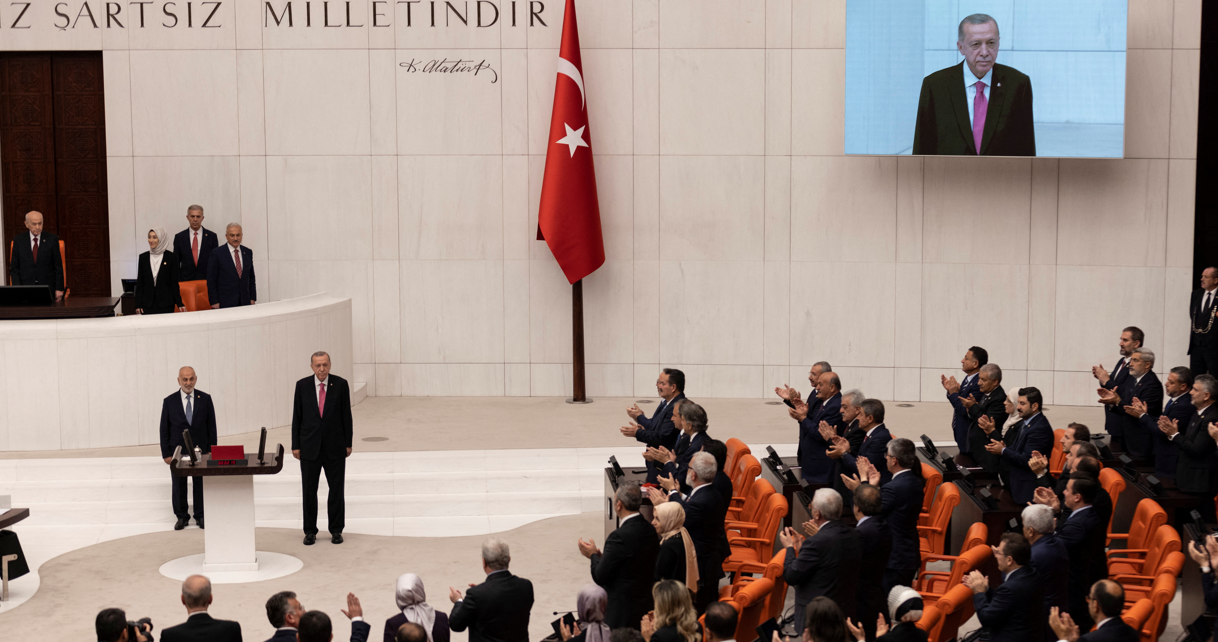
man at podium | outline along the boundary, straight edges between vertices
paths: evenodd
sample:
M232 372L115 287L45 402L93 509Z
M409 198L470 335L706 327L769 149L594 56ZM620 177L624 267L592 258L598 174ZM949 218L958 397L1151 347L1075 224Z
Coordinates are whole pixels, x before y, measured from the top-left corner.
M15 236L13 243L9 273L12 285L45 285L54 291L54 299L61 302L65 290L63 266L59 250L59 241L57 236L43 231L44 219L40 212L32 211L26 214L24 223L29 232Z
M292 454L300 463L303 490L305 545L313 545L316 540L317 497L320 474L324 470L329 488L328 501L328 528L331 533L333 544L341 544L345 517L344 483L345 471L345 460L352 452L353 427L349 387L347 381L330 373L331 361L327 352L318 351L312 355L311 366L315 375L297 381L294 399L292 425Z
M181 367L177 379L180 389L164 399L160 421L160 441L162 457L167 464L172 464L172 456L176 447L181 446L183 455L187 454L187 445L183 439L183 430L189 430L194 445L204 453L209 453L211 447L218 443L216 418L212 398L207 393L196 390L197 375L191 366ZM173 475L171 469L173 509L177 519L175 530L185 529L190 517L186 491L187 478ZM204 506L202 477L190 477L193 488L194 517L199 528L204 528Z

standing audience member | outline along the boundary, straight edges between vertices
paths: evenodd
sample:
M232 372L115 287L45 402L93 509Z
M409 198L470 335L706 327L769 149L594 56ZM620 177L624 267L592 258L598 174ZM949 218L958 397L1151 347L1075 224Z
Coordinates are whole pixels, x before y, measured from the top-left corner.
M832 367L827 361L819 361L811 366L809 373L809 381L811 388L810 392L808 396L811 410L814 410L817 403L819 403L817 396L817 385L821 375L827 372L832 372ZM784 402L790 409L795 407L794 402L801 399L801 393L797 390L785 384L775 388L775 392Z
M811 503L811 521L805 526L811 530L806 540L791 528L784 529L778 536L786 550L783 579L795 589L794 618L797 633L801 632L807 605L816 597L825 596L836 602L843 612L851 616L855 615L858 586L858 570L861 565L863 552L859 535L854 528L841 522L842 499L835 490L822 488L815 491Z
M841 419L841 407L840 380L836 374L830 372L821 375L816 388L816 395L820 403L813 411L804 401L795 400L788 414L799 423L799 440L798 455L803 479L815 484L831 484L836 467L836 462L828 456L829 442L820 431L821 422L828 424L836 432Z
M181 281L206 280L208 259L218 246L218 241L214 232L203 228L204 211L201 205L190 205L187 212L188 228L176 234L173 240L173 250L179 261L179 272Z
M882 501L880 488L869 484L859 485L854 494L854 513L856 521L856 531L859 535L863 554L858 571L858 587L856 607L857 617L869 640L874 640L877 634L876 623L878 617L882 619L885 600L883 591L884 577L892 549L892 533L882 513Z
M137 260L137 280L135 294L136 314L157 314L172 313L178 310L185 311L179 286L178 261L172 251L167 251L170 243L169 239L163 228L150 229L146 237L151 251L140 254Z
M1192 292L1189 307L1190 327L1188 355L1190 356L1190 369L1195 377L1202 374L1218 375L1218 330L1215 326L1215 318L1218 314L1218 306L1214 305L1218 297L1218 268L1210 267L1204 269L1200 278L1200 287Z
M728 602L715 602L709 606L705 615L704 642L735 642L736 631L738 624L738 614L734 606Z
M650 591L660 546L655 530L638 512L642 503L642 493L638 484L629 482L620 485L615 495L614 509L619 521L618 527L606 538L603 552L596 547L595 540L586 542L581 538L577 544L582 555L590 559L592 580L608 593L608 610L604 615L604 622L609 628L636 627L641 617L651 609Z
M921 595L911 587L895 586L889 593L887 601L892 625L891 629L880 614L875 625L879 637L875 639L885 642L927 642L928 634L915 625L922 618L924 605ZM849 619L846 624L857 642L864 642L867 638L863 628L854 626Z
M322 611L308 611L300 619L297 638L298 642L331 642L333 638L333 629L331 619ZM364 621L362 608L357 597L349 592L347 597L348 609L340 611L351 620L351 631L350 642L367 642L371 628L369 624Z
M43 215L35 210L25 214L24 223L28 231L18 235L13 239L9 274L12 285L40 285L48 288L56 302L62 301L65 289L63 264L59 249L59 240L57 236L43 230L44 224Z
M1028 566L1031 556L1031 547L1021 534L1005 533L999 545L992 547L999 571L1003 573L1004 581L996 588L990 589L988 577L979 570L974 570L965 577L964 582L974 593L974 604L976 615L983 627L990 632L989 642L1043 642L1045 634L1042 590L1038 576Z
M860 478L865 479L870 485L881 487L881 515L889 526L892 538L892 547L884 577L884 591L890 591L893 586L910 586L921 563L919 536L917 529L919 515L921 510L925 480L920 475L921 465L912 442L908 439L898 438L889 442L887 448L886 465L893 478L886 484L880 485L880 474L864 457L858 460L859 476L852 478L844 478L846 485L856 492L861 483Z
M455 604L448 621L452 631L461 632L469 629L469 642L529 642L528 626L534 599L533 585L529 580L515 576L509 571L510 559L510 550L507 543L492 537L482 543L482 565L487 579L481 584L470 587L464 599L460 591L450 587L450 600Z
M953 409L952 425L953 435L960 452L969 451L968 432L972 421L969 411L975 405L980 394L979 377L979 370L988 363L988 352L983 348L974 345L965 354L961 361L961 368L965 375L961 381L957 382L954 376L941 375L941 382L947 393L947 398Z
M857 419L859 428L864 434L864 439L860 446L858 456L847 453L840 454L842 464L843 474L852 475L859 473L857 461L860 457L869 460L872 468L880 471L880 484L887 483L892 477L885 464L887 445L892 438L889 430L884 424L885 408L882 402L876 399L865 399L860 405ZM837 438L834 443L836 450L844 448L845 438Z
M578 621L572 628L568 628L564 622L560 621L560 637L565 641L572 640L576 642L610 642L611 627L606 624L605 614L608 607L609 599L605 590L596 584L585 584L577 594L577 607Z
M653 525L661 539L652 581L673 580L681 582L696 593L699 582L699 573L695 546L688 531L684 528L685 512L681 504L674 502L664 502L655 507Z
M1134 398L1139 400L1148 413L1159 416L1162 412L1163 387L1157 376L1152 370L1155 360L1154 353L1147 348L1141 347L1134 350L1128 361L1128 375L1122 385L1115 389L1100 387L1098 391L1100 402L1105 405L1113 418L1111 423L1116 432L1114 438L1118 437L1123 441L1128 452L1137 457L1148 457L1151 450L1150 434L1137 419L1126 410L1132 406Z
M657 463L661 468L660 474L676 481L685 493L689 488L686 477L692 457L703 449L704 440L710 438L706 433L708 422L705 410L699 405L687 399L674 402L674 414L673 419L680 432L675 448L671 451L664 447L657 449L648 449L644 457Z
M393 642L399 630L407 623L412 623L421 627L425 638L425 642L448 642L450 635L448 618L447 614L437 611L427 603L425 589L421 579L415 573L407 573L398 577L395 588L395 601L399 612L386 621L383 636L385 642Z
M653 613L649 613L641 619L640 626L643 638L647 642L699 642L702 636L697 614L691 603L689 590L679 582L671 580L663 580L653 585L652 592L655 608Z
M296 593L289 591L282 591L270 597L265 605L268 621L277 630L267 642L296 642L300 619L307 611L298 600Z
M1104 492L1098 481L1074 472L1068 481L1064 497L1065 506L1071 509L1070 515L1056 526L1055 534L1065 544L1070 564L1070 575L1068 585L1068 601L1070 614L1074 621L1087 630L1094 623L1090 617L1086 600L1090 585L1107 575L1107 567L1104 549L1107 523L1092 505L1098 495ZM1060 512L1061 506L1053 492L1045 488L1038 488L1036 492L1036 502L1050 507L1056 512Z
M1214 457L1218 445L1208 433L1209 425L1218 421L1218 405L1214 404L1218 396L1218 382L1213 375L1206 374L1195 377L1192 392L1194 412L1186 426L1182 428L1179 421L1162 417L1159 426L1161 431L1177 448L1179 452L1176 483L1179 490L1196 496L1198 503L1197 509L1207 523L1215 522L1215 508L1212 499L1218 491L1218 468Z
M1144 334L1138 327L1130 326L1123 330L1119 340L1119 349L1121 357L1110 373L1104 369L1102 365L1093 366L1092 371L1093 375L1102 387L1111 390L1119 390L1129 375L1129 358L1137 348L1143 347ZM1120 437L1120 426L1123 409L1110 406L1105 406L1105 430L1114 437L1113 446L1115 450L1124 450L1124 446Z
M997 364L989 363L979 369L977 402L968 408L970 423L968 434L968 448L965 452L969 452L978 465L991 474L997 473L999 469L999 459L984 449L991 439L1001 439L1004 431L1005 425L1014 408L1008 408L1007 394L1001 386L1002 370Z
M724 525L726 509L719 494L710 486L716 472L714 458L709 453L699 452L694 455L689 465L688 482L691 488L687 498L673 488L667 497L657 489L649 489L649 495L654 506L670 500L680 503L685 511L685 527L690 535L696 550L700 584L696 592L696 606L699 613L704 612L706 606L717 599L718 583L724 575L722 564L730 552ZM681 411L688 402L684 402Z
M1122 620L1121 613L1124 607L1125 594L1120 584L1109 580L1100 580L1091 587L1088 603L1089 618L1098 622L1095 630L1080 636L1079 626L1075 623L1069 614L1061 613L1057 609L1053 609L1049 618L1049 623L1059 642L1137 642L1141 639L1140 633Z
M717 472L712 484L723 500L725 508L730 506L734 493L734 488L732 480L728 473L731 472L725 470L728 456L727 447L724 442L704 436L702 450L712 455L715 459Z
M826 422L821 427L822 435L828 438L832 445L827 454L830 458L838 460L833 477L833 488L843 496L844 510L849 511L852 507L852 494L842 481L841 474L853 474L853 466L849 471L841 458L847 454L857 458L866 439L867 431L859 426L862 403L867 399L859 389L852 389L842 393L840 438Z
M1215 573L1218 568L1218 537L1212 535L1206 539L1204 550L1195 542L1189 542L1188 547L1189 555L1200 568L1202 575L1202 584L1204 595L1204 602L1208 610L1218 609L1218 583L1215 579ZM1214 631L1212 640L1218 640L1218 622L1216 622Z
M255 270L252 250L242 245L243 231L240 224L230 223L226 228L226 244L215 249L208 259L206 276L209 300L213 309L236 307L256 304L257 299Z
M623 436L632 437L646 445L648 449L664 447L671 450L675 448L679 432L673 420L674 403L684 399L685 375L680 369L666 368L661 371L656 382L656 389L661 401L650 419L636 404L627 410L628 416L633 420L631 425L620 429ZM650 483L656 483L661 465L651 460L646 460L648 475L646 480Z
M428 642L428 635L425 628L415 623L407 622L399 627L393 637L385 642Z
M1029 565L1040 580L1043 589L1044 605L1042 620L1047 618L1051 608L1055 607L1064 610L1069 609L1069 591L1070 559L1065 544L1057 538L1054 532L1056 524L1052 509L1045 505L1035 504L1023 509L1021 516L1023 535L1031 545L1031 556ZM1046 629L1046 635L1052 635L1051 629Z
M1165 400L1161 414L1151 414L1149 408L1137 398L1133 399L1131 405L1126 408L1126 412L1138 421L1142 429L1150 435L1151 448L1154 456L1155 476L1172 480L1176 478L1179 456L1179 449L1159 428L1160 417L1166 417L1169 423L1174 420L1180 425L1187 425L1195 409L1190 394L1194 381L1194 376L1189 368L1177 367L1171 369L1165 384Z
M1028 463L1034 451L1045 453L1051 451L1054 439L1053 430L1048 420L1042 413L1043 399L1039 390L1033 386L1019 389L1019 401L1016 409L1022 419L1021 426L1013 444L1009 447L999 441L992 439L986 446L987 452L1001 457L1005 465L1009 468L1011 498L1020 505L1033 501L1033 490L1037 487L1036 478Z
M216 415L213 401L210 395L195 388L197 377L195 370L188 365L179 369L177 380L180 389L166 397L163 401L159 427L161 454L166 464L172 464L173 453L180 445L182 455L188 455L183 433L188 430L194 444L203 453L209 453L211 447L218 443ZM172 506L177 520L173 529L182 531L188 523L190 516L186 490L188 478L174 475L171 469ZM193 476L189 478L192 486L194 515L198 527L204 528L204 499L202 476Z
M851 639L845 615L834 601L826 597L819 597L812 600L807 607L802 638L803 642L850 642Z
M183 581L182 588L181 601L188 613L185 623L164 629L162 633L162 642L242 642L241 628L239 622L213 619L207 611L213 600L211 583L208 578L201 575L191 575Z

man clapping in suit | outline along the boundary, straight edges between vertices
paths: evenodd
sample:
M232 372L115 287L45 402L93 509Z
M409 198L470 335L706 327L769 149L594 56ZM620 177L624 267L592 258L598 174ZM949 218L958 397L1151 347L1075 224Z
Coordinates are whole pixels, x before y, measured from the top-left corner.
M178 445L183 448L183 455L187 454L182 431L189 430L193 443L204 453L209 453L211 446L216 445L218 440L215 410L212 399L207 393L194 389L198 378L192 366L181 367L177 379L180 389L164 399L160 421L160 440L162 457L167 464L173 465L172 456ZM173 510L177 518L174 530L183 530L190 519L186 494L187 478L173 475L171 470ZM204 529L204 502L202 477L193 475L190 479L193 486L194 517L198 526Z
M985 629L989 631L990 642L1042 642L1044 638L1043 609L1043 591L1040 577L1028 566L1031 559L1031 547L1022 534L1006 533L998 546L991 546L999 570L1004 574L1004 582L996 588L990 588L988 578L980 570L973 570L962 580L974 593L974 605L977 618Z
M534 599L533 585L529 580L513 575L509 569L511 556L507 542L491 537L482 544L482 563L487 581L477 585L472 584L463 599L461 592L450 586L450 600L455 604L449 619L450 629L456 633L469 629L469 642L529 642L528 626Z
M328 527L334 545L343 543L342 531L345 524L345 506L344 493L345 459L352 453L353 429L349 384L343 378L330 374L331 362L328 353L319 351L312 355L311 366L315 374L300 380L296 383L292 423L292 454L300 463L303 489L305 546L315 544L317 531L317 496L320 474L324 470L329 489L328 502Z
M843 505L841 496L834 489L822 488L815 491L811 503L811 521L804 525L810 535L805 539L790 528L784 529L778 536L786 550L783 579L795 589L794 613L796 633L802 633L805 622L805 609L814 598L824 596L833 600L847 617L856 617L856 604L858 588L858 570L861 565L863 553L861 539L854 527L844 524L840 520Z
M243 234L242 226L236 223L230 223L226 228L226 244L215 249L208 260L206 276L209 300L213 309L236 307L255 304L257 299L255 273L252 255L252 250L241 245Z
M1053 430L1049 422L1042 412L1043 399L1039 390L1033 386L1019 389L1019 397L1016 409L1022 419L1021 426L1013 444L1009 447L1002 442L992 439L985 447L990 454L997 455L1009 466L1010 476L1010 491L1012 499L1017 503L1022 505L1032 501L1034 491L1037 486L1036 477L1029 464L1033 452L1047 453L1051 451L1054 439Z
M622 427L621 432L624 436L632 437L654 450L663 447L673 451L680 434L673 421L674 406L684 398L685 374L678 369L664 368L656 381L657 394L661 397L661 402L650 419L636 404L626 411L633 421L630 426ZM648 483L656 483L662 464L651 460L646 460Z
M1050 614L1049 623L1059 641L1070 642L1137 642L1140 638L1139 632L1127 624L1120 616L1125 605L1125 593L1120 583L1104 579L1093 584L1087 603L1090 617L1098 623L1093 631L1080 635L1080 628L1068 614L1054 608Z
M659 547L655 528L638 513L642 500L642 493L638 483L623 483L615 494L614 509L619 521L618 527L606 538L604 552L596 548L595 541L586 542L581 538L578 544L581 554L590 559L592 579L608 593L608 606L603 622L612 629L638 627L644 615L652 609L651 589Z
M965 377L958 383L954 377L941 376L941 382L947 393L947 398L953 409L952 428L954 438L961 453L969 451L968 432L971 422L969 410L976 402L979 395L979 370L988 363L988 352L983 348L972 346L960 361Z
M207 612L212 600L212 587L208 578L201 575L192 575L183 582L181 600L188 612L187 622L165 629L162 634L162 642L242 642L241 628L238 622L214 619Z
M1162 413L1163 386L1152 370L1155 359L1154 353L1146 348L1140 347L1133 351L1128 360L1128 375L1120 386L1115 389L1104 387L1098 389L1099 401L1106 406L1111 418L1106 424L1116 431L1113 435L1122 439L1128 451L1134 456L1147 457L1151 450L1150 432L1133 416L1125 410L1137 399L1145 406L1145 412L1156 416Z

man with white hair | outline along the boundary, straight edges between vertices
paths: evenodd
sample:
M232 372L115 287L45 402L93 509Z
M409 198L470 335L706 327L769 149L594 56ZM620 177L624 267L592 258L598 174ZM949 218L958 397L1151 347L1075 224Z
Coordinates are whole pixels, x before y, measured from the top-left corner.
M482 543L482 564L487 580L480 585L471 585L464 598L458 589L450 587L450 600L455 604L449 619L450 629L456 633L469 629L469 642L529 642L528 626L534 599L533 585L529 580L513 575L509 570L511 556L508 544L497 538L489 538Z
M802 632L807 605L816 597L824 596L833 599L848 617L855 617L856 609L858 570L861 566L863 550L860 537L853 527L842 523L840 519L843 506L842 497L834 489L822 488L815 491L811 503L811 521L804 524L807 539L791 528L786 528L778 536L786 550L783 579L795 589L795 625L797 634Z
M649 496L654 506L669 500L683 505L685 513L684 526L692 539L697 556L700 581L696 594L695 605L699 614L703 613L708 605L718 599L718 582L724 575L722 564L730 552L724 525L726 510L721 496L713 489L712 484L717 472L716 462L712 454L698 451L691 459L686 481L690 489L688 496L682 495L679 489L673 490L667 495L655 488L649 489Z
M1040 580L1044 598L1044 618L1046 622L1050 609L1055 607L1067 612L1069 605L1069 582L1070 560L1065 543L1057 538L1055 534L1056 517L1050 507L1040 504L1026 506L1022 512L1023 535L1031 545L1031 557L1029 565L1036 573ZM1053 634L1051 629L1046 629L1046 636Z
M44 231L44 217L39 211L30 211L25 216L24 223L28 231L14 237L9 272L12 285L40 285L48 287L56 301L61 301L65 290L63 265L59 251L59 238L55 235Z
M188 613L187 622L164 629L162 633L162 642L241 642L242 638L239 622L214 619L207 612L213 600L211 583L207 577L200 575L191 575L182 582L181 601Z
M1108 407L1110 420L1106 422L1114 437L1122 440L1129 453L1137 457L1147 457L1151 455L1150 431L1125 409L1132 406L1135 399L1145 408L1144 412L1154 416L1162 415L1163 386L1152 369L1156 360L1153 351L1144 347L1134 349L1128 360L1128 375L1116 389L1098 388L1099 402Z
M255 274L252 249L242 246L243 233L242 226L236 222L227 224L225 234L227 243L214 250L207 263L206 273L209 300L213 309L254 305L257 299Z

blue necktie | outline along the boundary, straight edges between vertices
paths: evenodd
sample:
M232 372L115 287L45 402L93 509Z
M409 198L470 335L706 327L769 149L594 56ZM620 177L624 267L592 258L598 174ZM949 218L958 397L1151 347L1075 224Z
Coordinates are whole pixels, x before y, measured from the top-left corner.
M192 396L187 394L186 401L186 405L185 412L188 423L192 423L193 417Z

